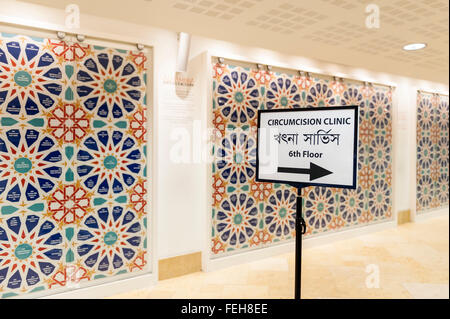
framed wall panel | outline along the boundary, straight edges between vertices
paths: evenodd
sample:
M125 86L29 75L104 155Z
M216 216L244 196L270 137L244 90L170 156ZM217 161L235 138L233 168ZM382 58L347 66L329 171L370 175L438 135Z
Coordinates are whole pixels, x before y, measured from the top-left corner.
M212 168L212 217L211 258L216 258L248 250L262 248L286 242L295 238L296 189L282 184L261 183L255 182L256 146L256 114L258 109L312 107L346 105L358 105L360 110L358 169L358 188L354 190L314 187L303 189L303 211L307 226L306 236L310 237L380 222L392 220L392 89L376 85L365 85L359 82L334 80L328 77L299 75L294 71L285 70L275 71L258 70L256 66L238 62L216 63L216 59L212 64L213 75L212 88L213 163Z
M441 95L423 92L418 92L417 99L416 146L416 211L418 215L443 207L448 206L449 183L448 179L449 165L449 115L448 96Z
M150 271L148 237L149 208L147 171L149 166L148 155L149 142L148 138L147 73L150 66L148 54L131 50L116 49L90 44L2 33L0 39L0 296L4 298L38 292L45 294L79 288L92 284L117 280L119 275L127 276Z

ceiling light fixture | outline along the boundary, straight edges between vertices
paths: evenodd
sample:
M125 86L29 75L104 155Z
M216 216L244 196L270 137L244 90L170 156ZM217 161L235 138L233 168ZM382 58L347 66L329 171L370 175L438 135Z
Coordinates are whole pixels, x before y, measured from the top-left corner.
M428 45L424 43L410 43L412 44L408 44L404 46L403 45L403 50L408 51L413 51L423 49Z

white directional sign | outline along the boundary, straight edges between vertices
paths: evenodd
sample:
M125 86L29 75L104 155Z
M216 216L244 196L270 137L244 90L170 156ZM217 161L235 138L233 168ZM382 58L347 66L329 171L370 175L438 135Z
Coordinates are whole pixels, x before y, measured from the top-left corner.
M311 185L356 189L357 167L358 106L346 106L344 107L329 107L297 109L263 110L258 112L257 181L264 182L279 182L295 185L302 184L306 186Z

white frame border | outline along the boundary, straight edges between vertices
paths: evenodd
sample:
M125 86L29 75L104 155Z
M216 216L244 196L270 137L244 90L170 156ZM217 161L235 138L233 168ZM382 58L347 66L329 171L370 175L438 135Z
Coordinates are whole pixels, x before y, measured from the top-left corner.
M417 209L417 142L417 122L418 100L419 94L426 94L431 95L436 94L440 96L445 96L449 97L449 95L444 93L437 92L433 93L426 90L422 90L418 89L416 92L413 115L414 115L413 119L411 120L412 126L411 134L413 135L413 139L410 158L412 158L412 164L410 170L411 177L414 177L409 190L410 196L410 210L411 214L410 216L412 222L421 221L431 218L441 216L448 214L449 205L444 206L425 210L420 214L418 214Z
M211 213L212 203L212 160L206 167L207 198L205 204L207 219L206 239L202 253L202 270L208 272L227 267L239 264L269 257L288 252L294 251L295 247L294 243L295 239L261 247L247 248L241 252L222 253L219 257L212 255L211 250L211 245L212 217ZM326 244L337 240L341 240L374 232L397 227L398 221L398 215L395 196L396 192L396 155L397 133L398 125L397 121L398 105L398 94L396 94L396 85L390 84L375 83L369 80L362 80L350 77L345 77L344 80L356 82L369 82L376 86L390 87L392 91L392 144L391 148L392 164L392 215L391 219L383 220L367 225L363 225L341 230L337 232L322 234L308 238L303 241L305 248ZM204 117L207 121L206 126L208 129L212 129L213 107L212 98L213 70L212 66L213 58L220 57L224 59L224 63L229 62L237 62L240 66L248 64L253 65L260 64L265 65L264 62L255 60L249 63L250 59L246 57L229 55L224 56L215 52L209 50L204 53L205 73L208 77L206 80L207 109ZM272 64L273 68L295 73L297 68L287 65ZM311 72L311 76L328 77L332 78L334 75L323 74L315 72Z
M15 296L6 299L24 299L43 298L47 299L72 298L100 298L136 289L142 289L156 285L158 277L157 238L156 196L157 170L157 140L154 133L157 123L157 108L155 72L155 44L144 44L144 52L148 59L146 63L147 69L147 125L152 124L151 128L147 132L147 157L148 161L147 167L147 226L147 246L150 256L145 270L138 272L103 278L81 283L74 287L63 287ZM15 20L0 16L0 32L10 33L20 35L53 39L57 39L56 32L61 31L67 31L65 41L77 43L76 36L72 30L66 30L53 26L43 25L37 27L31 24L18 24ZM123 37L112 40L113 35L108 35L97 33L84 33L86 37L85 43L102 46L106 45L115 49L137 50L133 40Z

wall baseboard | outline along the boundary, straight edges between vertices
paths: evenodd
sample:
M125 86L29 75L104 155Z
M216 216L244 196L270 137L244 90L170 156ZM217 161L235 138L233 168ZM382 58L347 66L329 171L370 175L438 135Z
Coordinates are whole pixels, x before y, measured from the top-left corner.
M201 271L202 267L202 252L194 252L196 253L187 254L159 260L158 271L159 269L159 280L163 280L181 276L186 275L192 273Z
M416 214L415 219L416 222L424 221L428 219L442 216L449 215L449 207L447 206L448 207L441 208L434 210L425 212L420 214Z
M411 222L411 210L408 209L408 210L399 211L397 217L398 215L398 225L399 225Z
M130 292L130 291L148 288L156 285L157 279L155 274L151 273L121 280L78 289L41 297L38 299L96 299L108 297L123 293Z
M293 253L295 250L295 241L290 241L290 242L273 246L253 250L233 255L222 257L215 259L206 260L202 266L203 271L209 272L237 265L275 256L286 253ZM368 226L360 227L310 238L303 240L303 249L306 249L322 245L329 244L335 241L343 240L389 229L397 227L396 221L389 221Z

